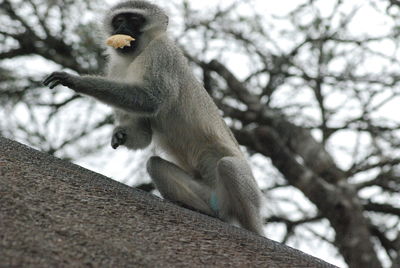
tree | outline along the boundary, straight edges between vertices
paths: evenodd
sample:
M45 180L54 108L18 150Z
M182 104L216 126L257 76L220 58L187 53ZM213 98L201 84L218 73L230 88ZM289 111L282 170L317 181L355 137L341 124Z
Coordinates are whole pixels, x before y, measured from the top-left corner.
M349 267L386 267L400 265L400 208L398 204L400 187L399 121L393 113L399 96L399 6L397 1L364 1L359 3L337 0L324 5L323 1L312 0L286 7L283 14L274 13L256 1L225 1L207 8L192 6L189 1L181 0L168 5L174 22L171 33L183 49L200 79L221 110L238 140L247 150L267 200L266 225L267 235L285 227L280 238L282 242L301 247L314 241L335 247ZM0 61L2 114L7 116L1 123L1 133L63 158L78 160L108 149L111 119L109 110L100 105L61 88L51 92L42 88L39 82L46 72L32 74L22 67L43 60L53 63L51 69L66 68L82 74L98 72L105 64L97 32L93 30L95 19L90 15L98 12L101 0L78 3L68 0L48 1L34 0L26 1L2 0L1 5L0 30ZM366 14L381 22L384 27L370 23ZM154 189L148 183L139 186L148 190ZM82 16L82 10L87 10L88 17ZM360 22L368 29L357 28Z

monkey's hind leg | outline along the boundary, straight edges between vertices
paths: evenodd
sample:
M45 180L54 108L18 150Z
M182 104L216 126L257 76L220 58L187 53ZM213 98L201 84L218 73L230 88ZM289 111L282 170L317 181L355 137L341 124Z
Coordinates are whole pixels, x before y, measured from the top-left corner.
M147 170L160 193L165 198L171 201L180 203L211 216L215 216L215 214L209 206L206 200L209 200L211 191L208 186L200 184L199 182L195 181L192 176L174 164L159 157L153 156L147 161Z
M218 180L217 187L217 194L220 205L220 217L225 220L228 220L232 218L237 219L241 226L260 235L264 235L262 228L262 221L259 213L260 207L260 202L261 194L249 166L245 160L238 157L224 157L218 161L217 168L217 176Z

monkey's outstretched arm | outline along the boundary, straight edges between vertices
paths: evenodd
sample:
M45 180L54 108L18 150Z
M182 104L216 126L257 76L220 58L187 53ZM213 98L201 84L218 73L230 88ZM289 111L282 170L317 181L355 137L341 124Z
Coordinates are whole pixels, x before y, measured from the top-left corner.
M161 102L161 91L154 87L149 87L117 82L102 77L73 75L65 72L54 72L44 79L43 84L50 87L51 89L60 84L70 88L79 93L91 96L102 102L127 111L134 112L140 112L148 114L153 114L157 112Z

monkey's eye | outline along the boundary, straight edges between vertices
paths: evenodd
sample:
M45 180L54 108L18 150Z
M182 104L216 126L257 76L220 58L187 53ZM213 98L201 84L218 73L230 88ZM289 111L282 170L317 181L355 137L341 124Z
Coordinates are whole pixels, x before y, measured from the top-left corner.
M125 22L125 19L122 17L117 17L113 20L113 24L114 28L115 26L119 26Z
M140 18L142 17L134 16L130 16L129 18L129 22L132 23L136 24L140 23L142 19Z

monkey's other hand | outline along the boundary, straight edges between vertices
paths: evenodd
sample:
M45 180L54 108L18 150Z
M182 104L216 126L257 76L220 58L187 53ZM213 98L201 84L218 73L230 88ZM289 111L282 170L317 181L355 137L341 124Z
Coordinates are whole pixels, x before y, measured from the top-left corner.
M119 146L125 144L125 143L127 139L127 135L125 130L121 128L116 128L113 133L113 135L111 141L111 145L113 149L115 149Z
M51 89L52 89L58 85L62 84L60 85L66 86L73 89L74 83L76 76L65 72L54 72L44 79L42 83L46 86L47 86Z

